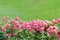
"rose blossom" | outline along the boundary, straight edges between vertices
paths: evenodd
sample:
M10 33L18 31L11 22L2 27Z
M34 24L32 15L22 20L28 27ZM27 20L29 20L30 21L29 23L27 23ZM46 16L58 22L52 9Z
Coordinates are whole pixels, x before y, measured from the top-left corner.
M15 21L18 21L19 19L19 17L17 17L16 16Z
M57 36L58 40L60 40L60 30L58 33L57 31Z
M8 33L5 35L9 38L13 35L9 33Z
M2 29L3 32L6 32L6 27L3 26Z
M49 33L53 34L57 32L58 28L59 27L54 26L50 26L47 30Z

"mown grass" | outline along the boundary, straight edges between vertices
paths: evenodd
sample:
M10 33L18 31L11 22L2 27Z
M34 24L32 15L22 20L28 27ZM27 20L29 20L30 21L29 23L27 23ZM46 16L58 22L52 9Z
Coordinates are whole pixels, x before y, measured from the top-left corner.
M0 0L0 19L4 16L8 15L9 16L11 17L9 18L13 18L17 16L18 16L23 20L27 21L31 20L36 19L48 20L52 20L54 18L55 19L60 17L60 7L59 3L60 5L60 0Z

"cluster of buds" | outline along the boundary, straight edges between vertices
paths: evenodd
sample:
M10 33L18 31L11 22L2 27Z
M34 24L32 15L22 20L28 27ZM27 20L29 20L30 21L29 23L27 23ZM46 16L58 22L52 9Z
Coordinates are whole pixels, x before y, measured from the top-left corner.
M43 20L45 21L41 20L37 19L39 20L33 20L28 22L22 21L19 22L18 19L19 21L19 17L16 17L15 20L12 20L8 21L8 23L4 26L2 27L2 31L5 32L7 32L6 36L11 37L12 36L16 36L17 35L17 31L20 31L18 30L23 29L24 31L24 29L28 30L33 33L35 33L35 31L37 31L41 34L42 34L47 31L49 34L47 34L47 37L51 37L50 34L57 34L57 37L60 38L60 33L59 28L54 24L58 24L60 21L60 19L54 20L52 22L47 20ZM11 32L15 31L14 32L14 33ZM5 18L5 20L6 20L6 19Z

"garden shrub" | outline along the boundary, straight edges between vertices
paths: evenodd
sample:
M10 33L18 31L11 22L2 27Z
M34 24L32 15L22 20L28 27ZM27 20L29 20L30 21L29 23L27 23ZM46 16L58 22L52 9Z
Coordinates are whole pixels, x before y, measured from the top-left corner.
M29 22L19 20L19 17L17 17L14 19L7 20L8 17L6 16L2 18L2 23L1 27L2 25L0 35L0 40L4 40L2 39L8 40L6 39L11 40L60 40L60 31L58 26L57 25L59 22L60 24L60 18L58 19L57 19L50 21L46 20L42 20L36 19L38 20L27 21Z

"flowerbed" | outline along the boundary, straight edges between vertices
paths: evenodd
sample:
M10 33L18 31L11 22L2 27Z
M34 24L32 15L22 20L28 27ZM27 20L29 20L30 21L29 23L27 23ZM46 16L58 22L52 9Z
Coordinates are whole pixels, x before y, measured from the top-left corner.
M51 20L53 21L43 20L38 20L40 19L30 21L28 22L24 21L20 21L19 18L19 17L14 18L16 19L12 19L6 20L9 18L6 16L2 18L2 23L0 25L0 40L60 40L60 30L58 26L60 22L60 17L59 19Z

